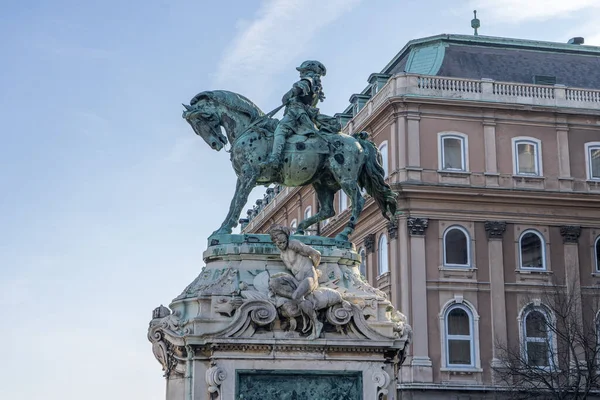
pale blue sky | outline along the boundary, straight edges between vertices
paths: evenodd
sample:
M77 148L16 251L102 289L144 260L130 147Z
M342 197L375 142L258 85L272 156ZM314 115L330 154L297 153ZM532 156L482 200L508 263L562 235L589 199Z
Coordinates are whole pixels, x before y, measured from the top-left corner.
M443 33L469 34L473 8L479 9L480 34L565 42L572 36L586 36L586 43L599 45L600 0L490 0L470 1L388 0L190 1L186 0L120 1L57 0L4 2L0 16L0 304L3 313L1 326L0 399L90 400L115 399L163 400L165 383L145 335L153 307L168 303L200 272L207 236L219 226L227 210L235 179L226 154L209 149L181 118L181 105L200 91L219 88L238 91L256 102L266 112L274 108L297 75L294 67L305 59L320 59L329 69L323 83L327 97L320 110L330 114L344 110L350 95L363 89L370 73L379 71L409 39ZM257 188L251 203L263 193Z

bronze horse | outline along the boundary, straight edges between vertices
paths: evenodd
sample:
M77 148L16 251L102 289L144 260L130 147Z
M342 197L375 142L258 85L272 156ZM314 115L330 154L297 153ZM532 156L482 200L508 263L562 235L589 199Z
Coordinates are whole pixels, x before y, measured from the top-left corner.
M351 201L352 214L348 223L336 239L347 241L349 236L354 230L365 201L361 193L361 187L375 199L383 215L388 219L394 215L396 210L395 194L384 181L384 172L379 160L381 156L376 146L367 139L366 132L355 135L320 133L316 135L290 137L284 152L284 161L281 168L261 168L260 164L269 156L273 140L273 133L278 123L277 119L267 117L256 105L244 96L224 90L202 92L195 96L188 105L184 105L183 117L192 127L195 133L204 139L209 146L218 151L227 143L231 144L231 162L238 178L235 192L227 215L220 228L211 235L230 234L235 226L251 191L255 186L277 183L290 187L312 185L316 192L319 204L318 212L298 224L296 234L302 234L310 226L335 215L333 204L335 192L342 189ZM222 135L221 126L227 134Z

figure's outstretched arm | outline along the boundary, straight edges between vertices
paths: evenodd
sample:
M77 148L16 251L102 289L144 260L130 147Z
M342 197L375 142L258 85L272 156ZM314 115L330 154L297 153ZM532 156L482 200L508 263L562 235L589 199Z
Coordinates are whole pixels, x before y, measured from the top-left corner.
M288 248L304 256L309 257L312 261L314 267L318 266L320 262L321 257L321 253L317 250L295 239L290 239L288 244Z

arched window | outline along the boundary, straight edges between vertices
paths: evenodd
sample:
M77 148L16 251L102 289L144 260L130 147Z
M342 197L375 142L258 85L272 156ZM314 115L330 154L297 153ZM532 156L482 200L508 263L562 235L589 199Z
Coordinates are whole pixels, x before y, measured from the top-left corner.
M388 150L387 141L385 141L379 146L379 150L381 155L381 162L384 172L384 178L388 178Z
M290 227L292 231L296 231L295 230L297 227L297 220L295 219L290 223Z
M313 207L309 206L305 209L304 214L304 219L310 218L312 215L312 208Z
M440 170L459 171L467 171L467 139L466 135L442 133L439 136L439 147L440 151L439 156Z
M384 234L382 234L379 240L378 255L378 260L379 276L389 271L388 248L387 236Z
M468 233L463 227L453 226L448 228L444 233L443 237L444 257L443 263L445 267L471 267L470 256L470 239Z
M367 275L367 265L366 252L364 248L362 248L359 250L359 254L361 258L361 262L359 267L359 271L362 276L366 277Z
M544 308L540 306L529 306L522 315L522 342L524 358L528 365L538 367L550 367L553 360L552 353L553 345L551 331L552 333L551 325L552 321Z
M525 175L542 176L541 148L541 140L530 138L517 137L512 139L513 145L513 155L514 173L517 175Z
M474 340L474 333L473 318L471 312L468 307L460 304L455 304L447 308L444 318L445 324L445 335L446 367L475 367Z
M595 263L595 270L596 272L600 272L600 236L598 236L595 241L594 247Z
M339 214L348 208L348 198L346 194L343 190L341 190L337 193L339 193Z
M527 230L522 233L519 239L519 245L520 267L521 269L546 270L545 253L545 243L541 234L533 230Z

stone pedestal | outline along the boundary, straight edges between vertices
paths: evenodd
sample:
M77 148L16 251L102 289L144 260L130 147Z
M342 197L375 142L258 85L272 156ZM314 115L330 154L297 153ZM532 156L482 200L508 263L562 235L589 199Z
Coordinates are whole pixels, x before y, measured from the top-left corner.
M335 399L335 393L350 395L349 399L396 399L394 378L402 361L412 333L404 316L394 309L384 293L370 286L358 273L359 257L352 244L314 236L293 237L321 251L319 290L326 300L318 309L318 319L324 326L319 338L310 340L311 322L291 300L275 296L269 289L270 278L288 273L268 235L224 235L213 239L204 254L205 266L198 277L167 308L162 306L155 309L148 333L156 357L163 367L167 381L167 400L234 400Z

